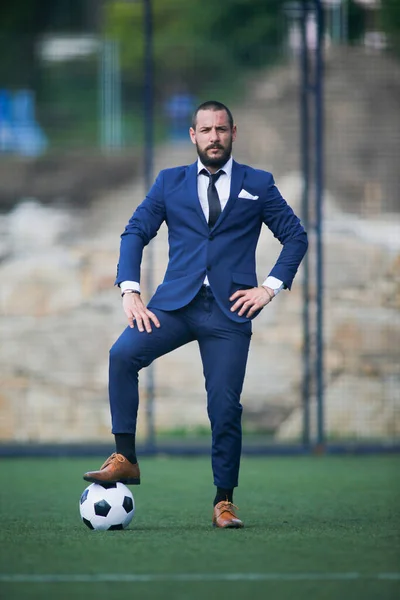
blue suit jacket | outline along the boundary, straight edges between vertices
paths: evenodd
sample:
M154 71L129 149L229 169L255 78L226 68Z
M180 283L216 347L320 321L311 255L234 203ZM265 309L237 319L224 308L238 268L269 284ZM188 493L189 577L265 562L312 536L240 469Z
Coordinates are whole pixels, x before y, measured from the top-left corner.
M163 282L159 286L147 306L169 311L184 307L195 297L207 275L216 300L223 311L230 319L240 322L249 320L229 311L232 303L228 299L237 290L257 286L255 252L262 224L266 224L283 246L278 259L270 274L284 282L286 288L290 288L299 265L307 249L307 236L298 218L282 197L275 184L271 174L233 161L230 198L214 226L210 231L200 204L197 189L197 163L161 171L144 201L138 206L121 236L120 256L117 271L116 285L127 280L140 282L140 271L143 249L157 233L160 226L165 220L169 234L169 261ZM237 197L243 188L259 199L253 200Z

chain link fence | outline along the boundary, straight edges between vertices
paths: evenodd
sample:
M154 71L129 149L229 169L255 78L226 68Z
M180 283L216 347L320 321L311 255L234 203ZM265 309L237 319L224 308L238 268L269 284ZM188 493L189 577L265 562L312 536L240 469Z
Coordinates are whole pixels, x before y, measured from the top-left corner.
M3 452L36 451L42 446L55 452L95 451L111 442L107 387L109 348L126 325L117 290L113 288L120 232L145 193L143 85L126 71L123 46L112 40L93 36L47 36L36 49L30 90L20 88L17 81L0 92L0 278L0 330L1 410L0 439ZM399 172L396 159L400 150L399 116L400 62L370 36L351 46L338 32L338 20L328 11L324 39L324 188L323 219L323 442L331 447L394 448L400 439L400 321ZM238 69L228 61L224 74L210 74L193 54L190 40L176 38L173 48L154 31L155 67L154 112L154 175L161 168L194 162L196 155L186 135L192 109L205 99L216 98L230 106L239 129L234 159L272 172L282 194L304 220L304 171L302 167L302 61L301 6L290 7L280 16L279 43L259 45L252 67ZM284 292L256 318L242 401L245 451L310 451L318 438L318 397L314 375L310 376L305 420L304 373L304 264L290 293ZM193 452L209 450L210 440L203 376L198 348L194 343L158 360L152 369L142 371L138 438L144 449ZM164 225L145 253L142 274L143 296L148 298L162 278L167 261L167 231ZM314 276L316 268L316 204L309 204L309 290L311 370L315 374L317 289ZM268 231L262 232L257 253L258 281L265 279L281 248ZM305 29L310 69L315 59L316 16L310 2ZM310 169L314 169L315 127L310 126ZM189 56L186 69L167 71L172 60L180 63ZM310 180L309 195L314 198L316 181ZM209 57L210 49L206 44L201 51Z

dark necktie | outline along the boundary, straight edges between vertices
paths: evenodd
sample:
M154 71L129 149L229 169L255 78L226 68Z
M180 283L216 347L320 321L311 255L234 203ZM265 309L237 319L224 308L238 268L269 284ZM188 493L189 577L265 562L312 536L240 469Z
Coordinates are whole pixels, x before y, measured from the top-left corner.
M225 172L221 170L214 174L210 174L206 169L202 169L201 173L206 174L209 178L209 183L207 193L209 208L209 213L208 224L211 229L215 224L221 212L221 206L220 201L217 190L215 184L219 177Z

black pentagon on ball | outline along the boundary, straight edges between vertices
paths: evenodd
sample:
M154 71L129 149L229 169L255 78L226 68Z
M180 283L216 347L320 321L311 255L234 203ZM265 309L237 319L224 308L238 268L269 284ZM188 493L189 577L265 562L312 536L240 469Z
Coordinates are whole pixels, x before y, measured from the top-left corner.
M85 518L82 519L85 524L89 529L93 530L94 528L90 521Z
M126 496L125 495L124 500L122 505L126 512L128 513L132 511L133 509L133 502L131 497Z
M110 511L111 507L106 500L102 500L95 503L94 504L94 511L97 516L101 516L106 517Z
M80 504L82 505L83 503L87 498L89 491L89 490L87 487L82 494L80 500Z
M97 484L106 489L116 488L117 487L117 483L115 482L111 482L109 483L107 482Z
M115 524L117 525L113 525L108 528L109 531L114 530L123 530L123 525L121 524Z

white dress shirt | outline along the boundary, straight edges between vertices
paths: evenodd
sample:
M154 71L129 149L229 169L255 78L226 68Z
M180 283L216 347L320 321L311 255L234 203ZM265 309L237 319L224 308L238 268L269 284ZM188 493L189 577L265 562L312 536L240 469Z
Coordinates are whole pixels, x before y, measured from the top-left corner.
M223 211L229 199L230 193L233 160L231 156L230 158L220 170L224 171L215 183L221 205L221 211ZM208 198L207 191L209 183L209 179L208 175L199 172L206 168L198 158L197 164L198 178L197 180L199 201L207 222L208 222L209 212ZM268 276L262 284L274 290L275 295L279 293L283 287L283 282L274 277ZM130 289L140 291L140 283L132 281L125 281L120 284L121 292ZM204 282L205 286L210 284L206 275Z

